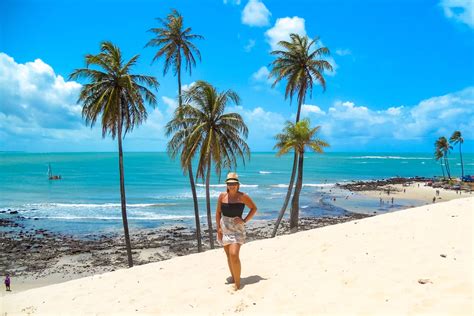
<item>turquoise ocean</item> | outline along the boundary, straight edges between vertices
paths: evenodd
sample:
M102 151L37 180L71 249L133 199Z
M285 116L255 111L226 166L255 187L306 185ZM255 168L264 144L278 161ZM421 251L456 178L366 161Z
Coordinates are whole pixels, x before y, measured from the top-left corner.
M40 228L73 235L82 235L118 232L122 229L119 188L118 153L24 153L2 152L0 156L0 207L0 217L12 217L10 211L18 211L26 227ZM432 177L441 175L440 165L432 158L432 154L412 153L329 153L323 154L305 153L304 182L301 199L301 216L322 216L343 214L345 210L327 203L332 199L327 189L337 183L359 180L373 180L394 177ZM132 152L124 154L124 162L128 218L131 229L150 229L175 225L194 227L194 213L188 177L183 174L178 161L171 160L166 153L141 153ZM274 153L253 153L244 166L241 162L236 170L241 178L241 191L248 193L258 205L257 220L275 219L283 201L289 180L293 155L276 157ZM214 213L216 198L225 188L224 181L227 170L224 170L220 179L213 173L211 181L211 205ZM201 224L206 225L205 191L203 182L199 179L197 190L200 204ZM474 174L474 154L463 154L465 174ZM449 161L453 175L460 177L461 169L459 156L453 153ZM379 208L378 200L358 200L353 203L365 203L366 209ZM55 181L48 180L47 171L50 163L54 174L62 175L62 179ZM402 207L406 204L416 205L418 201L405 201L395 206Z

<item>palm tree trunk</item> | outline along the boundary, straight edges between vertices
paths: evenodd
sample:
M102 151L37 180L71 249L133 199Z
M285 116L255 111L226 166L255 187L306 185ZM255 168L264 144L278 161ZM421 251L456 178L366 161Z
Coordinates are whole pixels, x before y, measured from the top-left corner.
M451 176L449 164L448 157L447 158L448 153L446 152L444 156L445 160L445 165L447 172L448 178L451 179Z
M464 176L463 160L462 156L461 143L459 143L460 155L461 160L462 174L461 181Z
M286 196L284 202L284 203L280 211L274 228L272 234L272 238L276 236L277 231L285 212L289 202L293 188L294 181L296 173L297 162L298 156L297 152L295 150L293 164L291 176L289 185Z
M188 173L192 194L193 199L194 209L196 228L196 235L198 250L198 252L202 252L202 244L201 239L202 241L200 226L200 222L198 202L192 168L192 164L190 161L188 168ZM178 62L178 105L180 109L182 106L182 99L181 78L181 70L180 66L181 64L181 60L179 57Z
M128 259L128 263L129 267L133 267L133 262L132 255L130 238L129 233L127 216L126 207L126 200L124 180L123 156L122 143L122 113L120 105L120 100L119 103L119 109L120 115L119 113L118 135L119 162L120 183L121 203L122 216L126 246Z
M211 158L209 154L208 161L207 171L206 180L206 201L207 211L208 229L209 233L208 231L210 241L210 245L211 249L214 249L213 231L212 224L212 219L210 201L210 192L209 188L210 180L211 160Z
M302 187L303 181L303 168L304 152L299 154L298 165L298 176L292 201L292 205L290 213L290 232L295 232L298 230L299 210L299 198Z
M202 252L202 244L201 239L202 241L200 226L200 220L198 204L197 196L196 192L196 188L194 180L192 167L191 162L188 167L188 172L190 184L193 198L194 208L195 217L196 229L196 236L198 248L198 252Z
M295 150L294 157L293 166L288 189L287 194L285 198L284 203L279 213L274 229L272 233L272 238L276 236L276 233L283 217L289 202L293 188L294 178L295 178L297 162L298 158L298 154ZM296 123L298 123L300 119L301 106L303 101L301 98L298 103L298 107L296 119Z

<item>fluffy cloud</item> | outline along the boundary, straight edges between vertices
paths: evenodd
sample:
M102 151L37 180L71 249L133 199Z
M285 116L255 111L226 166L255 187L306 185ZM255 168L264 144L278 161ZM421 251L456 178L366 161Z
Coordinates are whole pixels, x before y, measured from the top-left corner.
M449 137L454 130L462 130L465 140L474 140L474 87L470 87L460 91L427 99L412 107L401 106L389 108L385 110L372 110L367 107L358 105L349 101L343 102L337 101L325 112L316 106L303 105L302 114L311 118L313 124L322 126L321 133L333 144L337 144L345 149L362 148L366 145L373 143L389 145L395 143L414 142L430 149L432 143L438 137L443 135Z
M303 36L306 35L305 24L305 20L302 18L296 16L291 18L289 17L281 18L277 19L274 26L265 32L266 39L270 45L272 50L278 49L278 42L281 41L290 39L289 35L292 33L295 33Z
M474 4L472 0L442 0L439 4L443 9L445 16L450 19L453 19L458 22L463 23L467 25L472 28L474 28Z
M17 118L22 120L25 124L46 128L54 127L60 129L68 129L77 127L81 121L81 107L76 104L78 93L81 85L75 82L66 82L62 76L56 75L51 67L39 59L23 64L16 63L12 57L0 52L0 92L2 105L0 111L6 118L11 119Z
M321 107L314 105L303 104L301 110L301 114L304 116L311 115L316 115L323 116L327 114L319 108Z
M252 78L255 82L259 82L271 85L273 82L273 81L269 76L270 73L267 67L266 66L262 66L258 71L252 74Z
M288 17L278 19L273 27L266 31L265 35L268 43L270 44L272 50L280 49L282 48L278 46L278 42L283 41L290 41L290 33L295 33L304 36L307 34L305 28L305 20L302 18L296 16L292 18ZM333 68L333 72L325 71L324 74L330 76L335 76L338 66L335 60L332 56L328 56L323 58L331 64ZM318 46L312 48L318 48L324 46L323 42L318 40Z
M81 113L82 109L81 105L76 104L81 87L80 83L73 81L65 81L63 77L55 73L51 67L38 58L34 62L18 63L11 57L0 52L0 150L53 151L73 151L116 150L116 143L109 138L102 140L100 123L93 128L85 126ZM136 129L130 138L137 137L143 137L154 134L157 125L163 126L163 117L158 109L150 111L147 123L147 133L133 135L141 129Z
M257 0L249 0L249 1L242 11L242 15L241 17L242 23L251 26L260 26L258 27L269 25L269 19L271 15L270 11L266 7L261 1Z
M404 117L404 123L399 130L394 132L395 136L402 139L422 138L427 135L449 136L456 128L463 132L465 139L474 139L474 87L470 87L463 90L445 95L430 98L422 101L416 106L409 110Z

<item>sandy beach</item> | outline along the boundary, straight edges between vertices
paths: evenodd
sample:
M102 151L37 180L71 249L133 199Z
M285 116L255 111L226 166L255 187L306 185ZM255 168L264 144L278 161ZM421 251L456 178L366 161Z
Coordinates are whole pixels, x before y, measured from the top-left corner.
M363 194L371 197L382 198L386 202L390 202L392 197L395 199L409 199L422 201L427 204L432 204L434 196L436 198L436 202L447 201L459 198L472 196L472 192L449 190L441 188L434 188L430 186L427 186L423 183L412 183L405 186L400 184L386 186L381 188L386 192L374 191L362 191ZM389 187L391 189L389 194L386 193ZM439 194L436 193L438 190Z
M3 315L28 314L206 314L216 315L237 313L250 314L338 314L391 315L412 314L473 315L473 273L472 215L474 198L465 198L400 211L269 239L255 241L245 245L241 250L243 288L235 293L225 281L229 275L222 249L219 249L144 265L17 293L12 292L1 298Z

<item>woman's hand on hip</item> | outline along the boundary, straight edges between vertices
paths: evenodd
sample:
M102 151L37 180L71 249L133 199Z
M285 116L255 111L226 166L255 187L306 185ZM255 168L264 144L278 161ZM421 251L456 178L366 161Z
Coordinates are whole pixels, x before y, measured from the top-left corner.
M237 224L245 224L245 221L241 218L239 217L235 217L234 219L234 223Z

